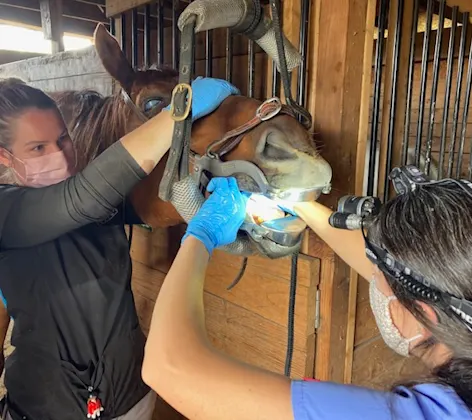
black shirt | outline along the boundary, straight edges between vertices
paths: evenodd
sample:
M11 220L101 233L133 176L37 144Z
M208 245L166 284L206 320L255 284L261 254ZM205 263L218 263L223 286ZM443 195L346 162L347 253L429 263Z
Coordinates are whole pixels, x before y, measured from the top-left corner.
M145 173L120 143L116 143L97 158L81 173L59 184L39 189L6 185L0 186L0 287L7 302L8 312L15 322L12 336L13 354L7 359L5 383L8 393L9 409L13 419L60 420L86 418L87 401L91 393L99 397L105 409L101 418L106 420L126 414L149 390L140 377L145 338L140 328L131 290L131 263L124 224L140 222L130 207L123 211L124 199Z

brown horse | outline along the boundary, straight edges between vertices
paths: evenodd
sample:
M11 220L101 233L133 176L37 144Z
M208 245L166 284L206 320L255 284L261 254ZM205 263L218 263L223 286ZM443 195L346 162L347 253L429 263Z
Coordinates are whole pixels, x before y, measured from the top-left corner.
M237 148L227 155L226 160L245 160L255 163L264 173L271 186L281 189L293 187L306 188L329 184L331 176L330 166L317 152L310 135L294 118L287 115L279 115L274 118L264 122L247 133ZM93 91L79 92L66 92L54 94L76 146L79 159L78 163L81 168L113 143L142 123L138 117L120 93L105 98ZM132 100L147 116L151 117L159 112L170 102L172 90L177 83L178 75L174 70L153 68L141 71L133 71L116 41L103 26L99 25L95 33L95 46L105 69L121 86L128 93ZM260 101L241 96L232 96L210 115L196 122L193 127L191 149L201 155L211 142L222 137L225 133L242 125L254 117ZM142 220L153 227L166 227L183 223L182 219L170 203L161 201L158 197L158 187L166 162L165 158L149 176L137 185L131 195L132 203ZM160 141L158 132L155 141Z

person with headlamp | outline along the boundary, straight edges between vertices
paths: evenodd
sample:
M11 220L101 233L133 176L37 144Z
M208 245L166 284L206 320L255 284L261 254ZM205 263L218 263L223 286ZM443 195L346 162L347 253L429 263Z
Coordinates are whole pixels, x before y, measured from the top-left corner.
M208 188L211 194L199 212L189 224L177 257L162 287L155 308L146 348L142 374L144 381L176 409L190 419L259 420L308 420L467 419L472 417L472 254L472 187L467 181L445 180L433 182L410 175L416 168L402 168L396 172L406 188L397 189L398 195L384 205L366 230L349 231L333 228L328 221L333 211L316 202L296 204L293 210L348 264L370 283L370 302L378 327L387 345L401 355L417 357L430 368L430 375L425 378L417 378L384 392L355 386L323 382L295 380L242 363L223 354L212 347L205 330L203 297L203 284L209 258L215 248L233 242L245 216L247 199L239 190L235 179L214 178Z

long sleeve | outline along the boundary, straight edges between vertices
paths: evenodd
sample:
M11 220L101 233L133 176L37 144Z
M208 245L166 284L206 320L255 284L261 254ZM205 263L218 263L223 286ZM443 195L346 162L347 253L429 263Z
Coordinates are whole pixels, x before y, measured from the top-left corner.
M105 221L103 224L112 225L139 225L144 223L134 209L133 205L128 196L117 208L117 212L115 216L110 220Z
M146 174L124 147L119 142L114 144L92 162L80 173L58 184L48 187L39 189L4 185L0 187L0 249L8 249L34 246L54 239L73 230L90 223L103 222L112 218L117 212L116 208L120 205L131 190Z

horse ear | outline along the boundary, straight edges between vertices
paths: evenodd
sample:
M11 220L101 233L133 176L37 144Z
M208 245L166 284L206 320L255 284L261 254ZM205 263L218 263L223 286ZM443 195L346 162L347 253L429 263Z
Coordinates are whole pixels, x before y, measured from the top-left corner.
M135 73L123 53L117 41L108 31L104 25L100 23L95 29L94 38L94 43L100 59L105 69L125 90L129 92L134 81Z

